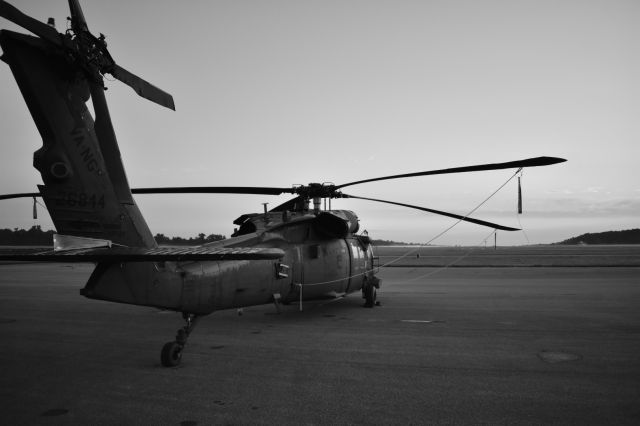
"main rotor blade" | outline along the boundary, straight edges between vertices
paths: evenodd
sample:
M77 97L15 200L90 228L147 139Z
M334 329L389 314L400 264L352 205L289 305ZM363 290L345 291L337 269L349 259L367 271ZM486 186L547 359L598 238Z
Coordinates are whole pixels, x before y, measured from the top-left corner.
M393 179L413 177L441 174L459 173L468 172L494 170L512 168L518 168L544 166L560 163L567 160L555 157L547 157L543 156L521 160L501 163L486 164L437 170L395 175L369 179L352 182L336 186L335 189L339 189L348 186L369 182Z
M293 193L296 191L292 188L258 187L151 187L147 188L135 188L131 189L132 194L244 194L267 195L279 195L285 193ZM41 193L15 193L13 194L4 194L0 195L0 200L14 199L19 198L26 198L41 197Z
M58 46L62 45L61 34L52 27L25 14L10 4L2 0L0 0L0 15L6 19L40 37Z
M169 187L157 188L134 188L130 191L134 194L188 194L192 193L205 194L245 194L268 195L279 195L286 192L290 193L294 192L292 188L258 187Z
M513 228L497 224L481 220L441 211L418 206L395 202L384 200L362 197L344 194L341 195L345 198L350 198L366 200L396 205L415 209L432 213L449 217L495 229L507 231L518 231L521 229Z
M138 95L151 101L175 111L175 106L173 98L170 94L162 90L141 78L128 71L117 64L113 64L113 68L103 71L110 74L117 79L131 87Z
M41 197L41 193L16 193L14 194L6 194L0 195L0 200L12 199L21 198L28 198Z

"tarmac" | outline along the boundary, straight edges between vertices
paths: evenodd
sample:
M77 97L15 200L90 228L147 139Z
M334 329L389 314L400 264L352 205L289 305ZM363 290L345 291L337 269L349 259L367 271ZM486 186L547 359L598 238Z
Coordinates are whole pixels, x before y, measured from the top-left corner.
M0 340L5 346L0 352L0 415L6 425L173 425L264 424L319 425L374 424L593 424L640 425L640 267L552 267L383 268L379 274L383 281L379 307L364 309L359 294L313 304L285 306L279 315L273 305L245 308L242 316L232 309L203 318L192 335L179 368L163 368L160 364L160 349L182 325L181 315L154 309L89 300L78 295L92 269L92 265L44 264L0 265Z

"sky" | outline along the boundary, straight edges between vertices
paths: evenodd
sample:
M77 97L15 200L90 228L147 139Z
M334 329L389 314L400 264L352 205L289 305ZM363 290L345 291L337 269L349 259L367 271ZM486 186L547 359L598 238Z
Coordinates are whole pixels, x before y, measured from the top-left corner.
M640 228L640 79L640 2L635 0L355 1L254 0L244 1L85 0L80 2L92 33L104 33L115 62L174 95L175 113L144 100L118 81L108 81L107 98L130 186L286 186L316 182L344 183L379 176L546 156L566 157L568 163L525 169L522 176L523 214L517 215L517 182L515 178L473 213L473 217L524 229L520 232L498 232L498 244L513 245L557 242L583 233ZM262 211L263 201L274 207L291 197L250 195L142 195L135 198L153 233L175 236L233 233L233 220L244 213ZM344 188L348 194L401 202L467 215L514 175L515 169L375 182ZM434 240L456 220L400 207L357 200L333 200L332 208L354 210L371 237L398 241L453 245L480 245L493 230L462 222ZM33 192L42 178L32 166L33 152L43 144L8 66L0 62L0 193ZM33 220L31 199L0 202L0 228L54 227L42 206L37 220ZM53 16L60 31L66 27L67 1L22 0L11 3L42 22ZM0 28L24 31L0 17Z

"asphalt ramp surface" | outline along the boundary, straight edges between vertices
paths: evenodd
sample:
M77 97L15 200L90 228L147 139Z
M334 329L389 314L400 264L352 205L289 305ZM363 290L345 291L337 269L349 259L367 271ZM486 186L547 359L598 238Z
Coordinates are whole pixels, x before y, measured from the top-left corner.
M317 304L306 303L301 313L296 305L289 305L278 315L273 305L245 308L242 316L232 309L204 317L192 334L180 367L163 369L160 364L160 349L183 323L180 315L155 309L88 300L77 294L91 272L91 265L0 265L0 340L5 345L0 354L0 415L6 425L112 425L322 424L640 424L640 268L457 268L434 272L433 268L383 268L379 307L365 309L358 294Z

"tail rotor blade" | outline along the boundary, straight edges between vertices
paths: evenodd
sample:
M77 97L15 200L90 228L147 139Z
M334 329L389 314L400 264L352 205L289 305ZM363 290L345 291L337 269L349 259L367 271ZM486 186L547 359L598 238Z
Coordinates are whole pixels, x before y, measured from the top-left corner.
M85 18L78 0L68 0L69 5L73 29L77 32L82 31L88 31L88 27Z
M6 19L40 37L58 46L62 46L61 35L54 28L46 24L26 15L10 4L2 0L0 0L0 15Z
M140 96L167 108L175 110L175 106L173 98L170 94L162 90L141 78L137 76L116 64L114 64L112 68L105 71L120 81L128 85Z

